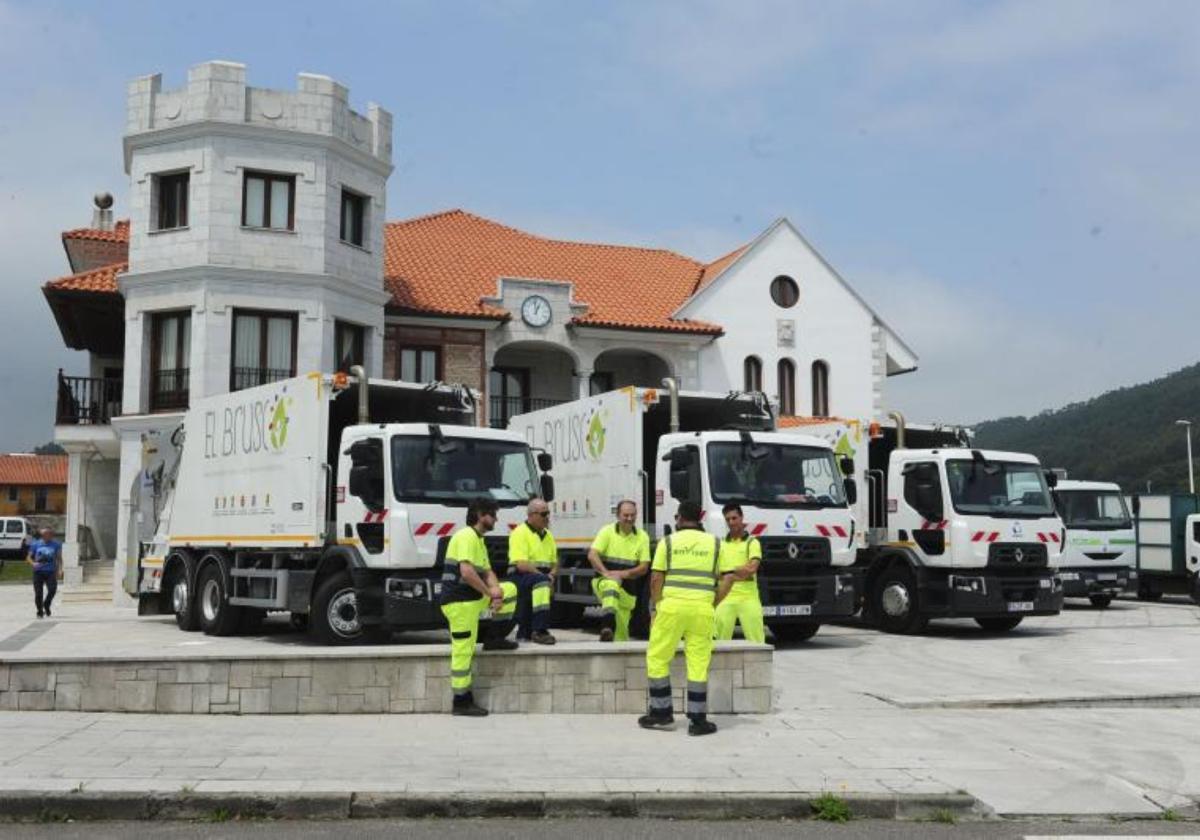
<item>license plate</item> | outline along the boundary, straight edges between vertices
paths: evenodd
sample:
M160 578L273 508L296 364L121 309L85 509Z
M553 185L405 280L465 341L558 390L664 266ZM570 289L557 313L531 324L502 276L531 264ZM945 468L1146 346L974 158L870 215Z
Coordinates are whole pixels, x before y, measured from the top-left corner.
M1009 612L1022 612L1033 611L1034 607L1034 602L1021 601L1023 602L1008 602L1007 608Z
M1097 575L1097 579L1101 581L1115 581L1118 579L1118 575L1115 573L1101 573Z
M1064 581L1074 581L1079 580L1079 573L1075 572L1065 572L1060 574L1060 578Z
M770 605L763 605L762 610L764 616L778 617L797 616L806 616L811 615L812 611L811 605L782 605L778 606Z

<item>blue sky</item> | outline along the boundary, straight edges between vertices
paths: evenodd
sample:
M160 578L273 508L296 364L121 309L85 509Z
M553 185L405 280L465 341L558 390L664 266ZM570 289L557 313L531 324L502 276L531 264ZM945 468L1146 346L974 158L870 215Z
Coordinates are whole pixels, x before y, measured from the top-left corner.
M0 385L11 400L0 414L0 449L21 449L51 438L54 370L79 370L83 360L65 349L38 286L68 269L58 233L89 222L92 193L110 189L122 214L126 191L120 147L126 81L135 76L162 71L166 88L182 85L188 66L214 57L245 62L253 86L293 88L297 71L325 73L348 85L356 109L376 100L395 114L396 169L389 187L389 217L396 219L457 206L545 235L667 247L707 260L751 239L779 216L787 215L921 356L921 370L889 381L887 402L919 420L967 421L1042 411L1160 375L1197 360L1200 288L1194 275L1200 234L1200 49L1200 3L1176 2L729 2L261 3L18 3L0 0L0 295Z

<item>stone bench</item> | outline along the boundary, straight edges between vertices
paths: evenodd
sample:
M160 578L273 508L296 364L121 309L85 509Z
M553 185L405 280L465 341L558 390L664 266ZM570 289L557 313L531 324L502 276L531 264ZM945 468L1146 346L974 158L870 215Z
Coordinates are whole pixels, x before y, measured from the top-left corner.
M396 647L320 648L242 655L197 653L173 659L160 656L97 658L69 657L0 659L0 710L39 710L197 714L324 714L449 712L451 703L448 645L418 645ZM496 713L617 714L644 712L646 705L645 643L566 642L552 647L526 645L515 651L479 653L475 660L475 693L480 703ZM773 671L771 646L740 642L717 642L709 675L709 706L712 713L763 713L770 712ZM676 711L684 709L682 695L686 682L683 655L678 653L671 669Z

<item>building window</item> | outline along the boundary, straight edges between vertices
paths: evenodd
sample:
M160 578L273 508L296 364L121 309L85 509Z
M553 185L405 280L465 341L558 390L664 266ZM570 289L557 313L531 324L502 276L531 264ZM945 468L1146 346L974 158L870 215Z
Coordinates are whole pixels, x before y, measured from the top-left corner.
M442 377L441 347L419 346L401 346L398 351L399 355L399 380L409 382L426 383L441 381Z
M812 415L818 417L826 417L830 416L829 405L829 367L826 362L820 360L813 362L811 371L812 383Z
M17 485L10 485L8 488L8 500L10 503L14 503L18 501L19 495L19 491Z
M36 513L42 513L48 510L48 487L36 487L34 495L34 508Z
M589 379L589 395L593 396L614 390L614 374L610 371L604 372L593 372Z
M530 389L529 385L530 373L529 368L493 368L490 373L488 390L489 404L489 417L490 425L495 428L506 428L510 417L530 411L531 406L529 398Z
M792 415L796 414L795 395L795 365L790 359L781 359L778 364L777 372L778 376L779 404L780 415Z
M190 365L190 311L157 313L152 316L151 331L150 411L172 411L188 408Z
M242 225L248 227L288 230L294 230L295 176L247 171L244 178Z
M762 391L762 362L757 356L747 356L744 362L744 390L748 392L758 392Z
M155 176L154 180L156 191L155 199L157 203L156 230L165 230L188 227L189 172Z
M341 198L341 210L340 237L342 241L361 247L364 245L364 226L366 207L366 197L343 188Z
M230 390L234 391L287 379L295 375L296 341L296 314L288 313L234 310Z
M770 286L770 295L775 304L782 308L790 308L798 302L799 294L798 285L792 278L785 275L780 275L773 280Z
M364 327L340 321L336 321L335 326L335 370L339 371L348 372L351 366L364 364Z

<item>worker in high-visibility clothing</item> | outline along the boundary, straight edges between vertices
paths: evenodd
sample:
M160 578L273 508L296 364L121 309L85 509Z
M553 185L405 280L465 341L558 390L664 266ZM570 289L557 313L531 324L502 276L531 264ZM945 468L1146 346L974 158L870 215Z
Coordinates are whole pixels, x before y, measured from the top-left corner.
M674 725L670 669L678 644L683 639L687 668L686 713L689 720L688 734L699 736L717 732L716 724L707 720L707 677L713 649L714 607L719 571L720 538L700 531L701 508L695 501L682 501L676 516L676 530L659 541L651 568L652 623L646 657L648 685L648 713L638 719L639 726L650 729L669 729Z
M628 641L630 618L637 601L641 578L646 575L650 562L648 533L637 526L638 508L633 500L622 500L616 505L617 521L604 526L597 534L588 552L588 560L596 573L592 580L591 587L601 606L602 621L600 633L600 641Z
M512 650L518 644L505 638L512 627L517 599L517 587L511 581L499 582L489 561L484 535L495 528L498 507L493 500L473 500L468 507L465 526L452 535L445 552L440 606L448 622L451 636L451 685L453 692L453 715L486 716L489 712L475 703L472 688L472 667L477 637L482 637L485 650Z
M508 543L508 576L518 589L517 619L517 640L530 640L537 644L554 645L557 639L549 632L550 610L558 560L555 540L549 529L550 511L548 503L539 497L528 502L526 521L510 532Z
M743 636L747 641L765 643L765 635L762 606L758 589L757 574L762 558L761 544L757 538L747 534L741 506L735 503L724 505L723 514L729 532L721 542L719 568L721 574L715 611L715 639L720 640L732 640L735 625L740 622Z

